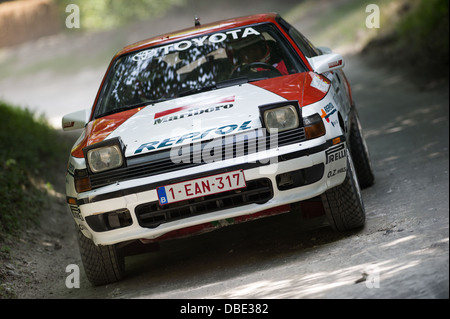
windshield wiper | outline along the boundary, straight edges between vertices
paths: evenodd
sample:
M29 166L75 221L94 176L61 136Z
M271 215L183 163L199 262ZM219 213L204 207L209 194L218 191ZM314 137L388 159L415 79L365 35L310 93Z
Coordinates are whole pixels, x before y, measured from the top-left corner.
M255 82L265 80L271 78L269 77L260 77L256 78L253 78L248 81L250 82Z
M195 94L202 92L213 90L217 88L217 86L215 85L210 85L208 86L200 87L187 90L179 93L178 96L179 97Z
M226 80L220 82L216 84L217 88L221 88L228 87L236 85L244 84L249 82L249 78L245 76L243 77L239 77Z

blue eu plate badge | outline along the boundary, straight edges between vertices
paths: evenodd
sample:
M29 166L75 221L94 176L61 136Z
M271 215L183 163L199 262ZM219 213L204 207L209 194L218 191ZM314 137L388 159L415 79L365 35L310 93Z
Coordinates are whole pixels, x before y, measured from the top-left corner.
M168 200L167 201L167 197L165 187L161 187L157 188L157 193L159 198L160 204L166 204Z

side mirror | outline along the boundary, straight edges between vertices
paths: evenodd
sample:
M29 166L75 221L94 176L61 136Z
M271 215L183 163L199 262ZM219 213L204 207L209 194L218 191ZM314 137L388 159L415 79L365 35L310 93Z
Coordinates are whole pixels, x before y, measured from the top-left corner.
M71 113L64 116L63 115L62 122L62 130L67 131L84 128L89 121L90 113L90 109L85 109L87 110L83 110Z
M308 58L308 60L313 68L314 72L321 74L325 72L343 68L345 63L343 58L340 54L334 53L330 53Z

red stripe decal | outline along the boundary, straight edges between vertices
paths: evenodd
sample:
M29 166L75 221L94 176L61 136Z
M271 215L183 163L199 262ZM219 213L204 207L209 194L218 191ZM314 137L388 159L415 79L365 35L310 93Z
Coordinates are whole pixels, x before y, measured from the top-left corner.
M178 112L185 109L189 108L191 106L182 106L184 107L180 107L156 113L154 118L157 119L157 118L161 117L174 113Z

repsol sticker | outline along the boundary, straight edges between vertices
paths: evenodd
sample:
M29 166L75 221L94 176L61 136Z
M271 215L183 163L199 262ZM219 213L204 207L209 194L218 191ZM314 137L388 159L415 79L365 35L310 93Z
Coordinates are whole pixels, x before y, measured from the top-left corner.
M332 124L334 126L339 122L336 120L330 121L330 116L337 112L336 108L335 107L332 103L328 103L321 111L321 118L324 118L327 122Z
M243 131L251 128L250 123L252 121L247 121L240 124L231 124L218 127L210 128L206 130L197 132L193 132L189 133L179 136L170 137L160 141L154 141L142 144L136 150L133 154L139 154L144 150L148 150L148 151L162 148L170 146L176 146L186 141L192 142L205 139L206 138L210 138L213 136L229 134L229 133Z

